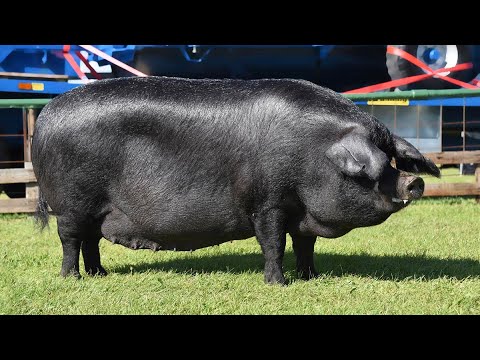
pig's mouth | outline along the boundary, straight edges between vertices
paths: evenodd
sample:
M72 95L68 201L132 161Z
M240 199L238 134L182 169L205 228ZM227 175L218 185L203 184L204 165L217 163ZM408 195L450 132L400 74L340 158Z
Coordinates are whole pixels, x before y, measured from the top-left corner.
M398 197L393 196L383 195L382 197L387 210L390 213L399 211L404 208L408 206L411 203L412 199L402 199Z
M394 197L392 197L391 200L394 203L398 203L406 205L411 201L408 199L401 199Z
M375 187L375 191L381 195L381 198L383 202L386 206L394 211L397 211L405 207L410 204L413 199L412 196L408 196L407 194L390 193L386 192L383 193L378 190L378 182Z

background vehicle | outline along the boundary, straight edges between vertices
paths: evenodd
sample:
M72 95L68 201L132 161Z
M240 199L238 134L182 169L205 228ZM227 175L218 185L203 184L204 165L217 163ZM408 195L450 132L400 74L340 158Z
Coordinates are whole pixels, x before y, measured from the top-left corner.
M96 48L148 75L177 76L195 78L240 78L249 79L266 77L281 78L302 78L333 89L342 92L365 86L425 73L425 70L413 64L401 56L391 54L385 45L164 45L95 45ZM89 79L96 79L96 74L91 71L87 63L103 78L108 77L132 76L132 74L107 61L77 45L0 45L0 92L29 93L35 96L49 96L61 93L81 83L79 73L75 68L75 64ZM444 72L453 78L466 82L472 81L479 72L480 56L480 46L468 45L394 45L394 47L420 60L434 70L466 63L472 63L472 68L452 73ZM429 89L452 88L457 86L435 76L425 80L400 86L401 90L424 88ZM43 77L43 85L36 88L20 87L18 80ZM83 56L87 62L81 61Z

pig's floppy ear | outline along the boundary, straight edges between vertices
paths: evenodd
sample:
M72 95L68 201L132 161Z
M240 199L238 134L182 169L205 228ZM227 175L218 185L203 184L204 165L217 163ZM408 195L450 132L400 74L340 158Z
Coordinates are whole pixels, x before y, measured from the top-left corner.
M377 147L367 138L358 134L350 133L334 144L326 151L327 158L335 164L346 175L354 177L364 176L370 178L371 180L378 181L382 173L384 168L389 162L387 155Z
M393 135L395 147L395 156L396 165L397 169L402 170L409 172L416 173L424 173L432 175L436 177L440 177L440 171L436 165L430 160L424 157L414 146L404 139L395 135Z

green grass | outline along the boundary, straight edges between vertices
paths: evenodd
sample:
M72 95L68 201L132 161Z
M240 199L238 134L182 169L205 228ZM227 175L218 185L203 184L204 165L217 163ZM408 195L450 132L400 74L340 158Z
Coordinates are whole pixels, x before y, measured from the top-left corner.
M455 198L439 199L422 199L396 214L379 226L357 229L338 239L318 239L315 249L317 267L321 274L318 279L307 281L296 279L294 272L294 258L289 238L283 267L290 284L285 287L264 285L262 269L263 260L259 246L254 239L233 242L191 252L153 252L146 250L135 251L101 240L102 261L110 275L103 278L85 276L80 280L64 279L59 276L61 261L61 245L57 235L55 219L51 221L49 230L39 233L34 227L32 218L26 215L0 215L0 314L480 314L480 207L473 199Z

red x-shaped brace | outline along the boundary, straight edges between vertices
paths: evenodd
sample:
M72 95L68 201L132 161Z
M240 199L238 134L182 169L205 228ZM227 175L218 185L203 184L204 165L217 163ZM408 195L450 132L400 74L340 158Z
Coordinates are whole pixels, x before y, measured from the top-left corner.
M69 45L64 45L63 48L63 55L64 57L79 77L81 79L85 81L89 81L86 75L81 70L79 66L75 61L73 57L70 53L70 50L71 46Z
M435 76L435 75L444 80L450 82L467 89L477 89L479 87L450 77L440 73L449 71L450 73L463 70L469 69L474 66L471 62L460 64L453 67L434 70L420 60L403 50L390 45L387 45L387 53L401 57L424 70L428 73L425 74L412 76L394 80L378 84L360 88L344 92L344 94L363 93L368 93L400 86L419 81ZM475 81L476 85L480 82Z
M93 53L118 66L138 76L149 76L137 70L112 57L90 45L78 45L88 51ZM66 59L78 76L78 77L86 82L88 81L87 76L83 73L71 54L70 55L71 45L64 45L63 50L63 55L65 59ZM88 67L92 74L97 80L101 80L101 76L95 71L86 58L82 55L80 51L76 51L76 54L81 61Z

